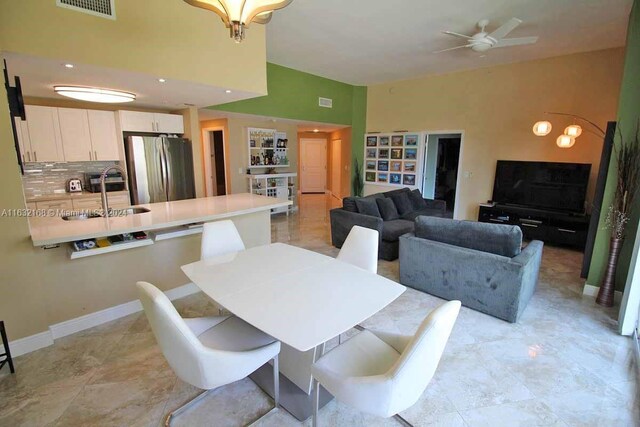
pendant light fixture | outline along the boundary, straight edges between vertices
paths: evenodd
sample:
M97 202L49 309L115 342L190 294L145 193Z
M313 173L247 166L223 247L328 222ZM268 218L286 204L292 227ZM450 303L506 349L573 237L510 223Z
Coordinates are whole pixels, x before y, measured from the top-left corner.
M550 122L546 121L539 121L534 124L533 129L533 133L537 136L544 136L548 135L551 131L552 130L552 126Z
M183 0L187 3L193 6L209 10L214 12L220 16L226 27L230 29L230 34L236 43L240 43L245 37L245 29L253 22L261 24L265 24L269 22L273 11L283 8L294 0L187 0Z
M122 91L92 87L74 86L54 86L54 90L57 94L71 98L85 101L103 103L120 103L131 102L136 99L136 95L132 93Z

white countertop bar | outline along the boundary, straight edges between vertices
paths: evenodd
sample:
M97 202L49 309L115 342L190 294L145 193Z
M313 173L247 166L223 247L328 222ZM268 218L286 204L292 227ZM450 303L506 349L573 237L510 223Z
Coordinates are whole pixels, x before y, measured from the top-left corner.
M291 205L292 201L246 193L222 196L202 198L160 203L137 205L151 210L150 212L118 217L66 221L59 217L30 217L29 222L33 246L44 246L86 239L104 237L119 234L155 230L200 222L204 222L234 217L240 215L253 213Z

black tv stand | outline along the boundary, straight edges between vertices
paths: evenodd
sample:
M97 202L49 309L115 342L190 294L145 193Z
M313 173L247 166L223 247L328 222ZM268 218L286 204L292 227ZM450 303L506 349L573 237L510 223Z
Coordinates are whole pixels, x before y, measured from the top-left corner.
M541 240L547 244L573 247L584 251L590 219L589 215L506 205L496 204L494 205L480 205L478 221L482 222L518 225L522 230L524 238L531 240Z

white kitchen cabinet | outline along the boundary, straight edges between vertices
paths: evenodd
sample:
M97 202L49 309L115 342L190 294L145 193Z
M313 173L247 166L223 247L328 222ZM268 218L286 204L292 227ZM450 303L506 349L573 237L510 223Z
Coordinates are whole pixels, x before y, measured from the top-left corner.
M14 119L20 152L22 159L23 164L31 160L31 145L29 135L28 126L26 121L22 121L19 117L14 118Z
M157 113L154 113L154 116L156 124L156 131L163 133L173 133L180 134L184 133L184 120L182 115Z
M68 162L75 161L89 161L94 160L87 111L84 109L58 108L58 117L64 155L64 160Z
M116 130L115 113L110 111L87 110L89 130L90 132L93 155L93 160L97 161L112 160L120 160L119 146L120 142Z
M57 108L26 105L25 108L27 119L27 124L30 143L30 150L26 150L27 156L27 162L60 162L64 161L64 155L61 140Z
M184 124L182 115L159 113L153 113L133 111L127 111L123 110L118 112L119 116L121 131L136 132L167 133L184 134Z

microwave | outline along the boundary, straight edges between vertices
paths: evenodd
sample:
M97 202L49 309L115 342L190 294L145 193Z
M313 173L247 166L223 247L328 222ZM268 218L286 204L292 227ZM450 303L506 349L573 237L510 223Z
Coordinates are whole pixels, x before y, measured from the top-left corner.
M114 172L112 173L108 173L105 179L105 183L106 191L110 192L115 191L124 191L126 187L124 178L120 172ZM101 174L99 173L95 174L87 173L85 176L85 184L84 188L85 190L93 193L97 193L101 192L100 178Z

